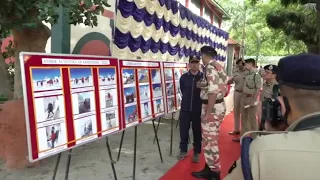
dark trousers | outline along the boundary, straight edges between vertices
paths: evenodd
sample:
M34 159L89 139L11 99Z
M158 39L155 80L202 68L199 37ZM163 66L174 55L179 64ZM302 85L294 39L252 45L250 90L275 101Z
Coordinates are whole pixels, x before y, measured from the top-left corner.
M188 148L189 132L190 127L190 123L192 124L193 138L194 143L193 144L194 148L194 152L201 154L201 143L202 139L201 124L201 120L200 113L195 113L187 111L182 111L181 109L179 118L180 122L180 151L183 152L187 152Z

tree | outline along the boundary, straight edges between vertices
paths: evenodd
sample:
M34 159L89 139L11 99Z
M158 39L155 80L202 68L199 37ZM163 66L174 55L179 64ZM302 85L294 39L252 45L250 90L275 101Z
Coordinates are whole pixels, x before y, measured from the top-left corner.
M251 0L244 0L245 6L238 0L231 0L223 1L221 0L221 3L228 13L230 13L232 18L230 21L225 24L225 28L230 32L230 37L240 42L244 42L245 52L245 56L255 56L257 59L261 56L281 56L289 54L294 53L305 51L305 46L301 41L295 40L289 36L285 35L283 32L268 27L266 20L266 15L275 9L280 9L278 2L274 1L268 2L262 2L255 5L257 6L250 6Z
M13 56L13 51L12 44L11 42L7 48L6 46L6 50L5 52L1 52L2 43L2 39L6 38L10 33L9 31L0 31L0 83L0 96L2 95L9 99L13 98L12 97L12 89L11 85L12 85L9 72L8 71L8 64L6 64L5 59L10 57Z
M320 52L320 1L312 0L282 0L276 1L282 5L282 9L277 9L272 11L266 15L266 18L268 26L276 30L281 31L286 35L290 37L295 40L299 40L303 42L307 47L309 52L319 54ZM255 4L257 4L257 0L251 1ZM309 8L314 7L316 8Z
M14 55L16 60L15 65L14 92L14 99L23 99L21 76L21 68L19 58L19 54L21 51L34 52L45 52L46 43L51 35L51 32L48 27L43 24L43 21L48 22L52 25L56 23L59 18L58 10L61 6L68 15L70 24L84 24L88 26L97 26L97 15L104 11L104 7L102 6L111 7L106 0L57 0L53 1L45 0L1 0L0 13L0 31L5 31L10 30L14 38L15 53Z

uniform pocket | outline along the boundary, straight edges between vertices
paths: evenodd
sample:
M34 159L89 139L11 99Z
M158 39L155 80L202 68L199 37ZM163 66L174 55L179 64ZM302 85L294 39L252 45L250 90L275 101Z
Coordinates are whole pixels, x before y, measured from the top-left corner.
M249 77L246 81L246 86L250 89L256 88L255 87L255 82L253 78L254 77Z

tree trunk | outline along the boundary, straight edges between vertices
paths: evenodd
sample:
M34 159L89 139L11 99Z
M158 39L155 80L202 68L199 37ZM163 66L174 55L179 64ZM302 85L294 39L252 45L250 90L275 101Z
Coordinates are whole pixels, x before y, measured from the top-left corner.
M14 40L15 50L15 67L14 88L14 99L22 99L23 97L21 71L21 66L19 57L19 53L22 52L45 52L45 49L47 41L51 35L51 32L49 28L42 23L38 23L40 24L35 28L13 29L12 32Z
M317 54L320 54L320 3L318 0L316 4L317 16L317 26L316 24L317 30L317 34L318 46L318 50Z
M13 93L11 89L11 84L9 74L7 70L7 63L6 65L5 60L1 53L0 51L0 53L0 86L0 95L2 94L7 98L10 100L12 99L13 95ZM0 48L1 46L1 39L0 41Z

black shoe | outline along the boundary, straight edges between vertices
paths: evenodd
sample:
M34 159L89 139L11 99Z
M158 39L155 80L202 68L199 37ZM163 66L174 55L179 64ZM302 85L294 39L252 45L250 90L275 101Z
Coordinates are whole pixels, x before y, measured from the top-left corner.
M209 180L220 180L220 173L218 172L212 171L206 163L204 169L198 172L192 172L192 176L197 178L201 178Z
M192 159L193 164L194 163L198 163L199 161L199 153L194 152Z

